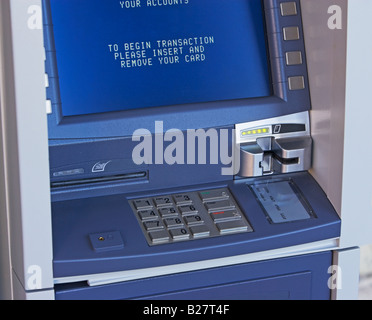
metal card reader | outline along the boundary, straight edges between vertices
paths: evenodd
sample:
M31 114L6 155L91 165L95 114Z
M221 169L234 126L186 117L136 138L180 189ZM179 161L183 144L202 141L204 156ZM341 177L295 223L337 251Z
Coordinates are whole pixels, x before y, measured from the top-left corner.
M310 135L309 122L309 114L306 112L288 116L236 125L236 140L240 147L240 168L238 176L243 177L255 177L274 174L287 173L309 170L311 166L312 144L312 139Z

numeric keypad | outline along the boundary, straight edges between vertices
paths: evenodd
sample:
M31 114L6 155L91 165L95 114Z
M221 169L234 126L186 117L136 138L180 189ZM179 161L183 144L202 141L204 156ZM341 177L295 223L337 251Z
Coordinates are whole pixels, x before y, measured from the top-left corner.
M219 188L217 189L205 190L135 199L130 201L131 206L141 226L147 241L149 245L153 245L220 236L228 234L246 232L252 232L253 230L233 197L227 188Z

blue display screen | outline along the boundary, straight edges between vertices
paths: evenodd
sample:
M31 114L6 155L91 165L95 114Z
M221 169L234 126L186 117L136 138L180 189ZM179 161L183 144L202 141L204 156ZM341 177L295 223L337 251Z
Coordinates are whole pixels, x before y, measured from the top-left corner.
M56 57L63 116L80 115L142 108L271 96L271 88L262 4L260 0L132 0L128 1L112 0L50 0L56 50Z

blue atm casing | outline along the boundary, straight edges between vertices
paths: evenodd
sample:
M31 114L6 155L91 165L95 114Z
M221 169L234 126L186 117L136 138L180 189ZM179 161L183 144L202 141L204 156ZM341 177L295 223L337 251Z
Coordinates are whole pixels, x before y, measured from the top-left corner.
M169 283L169 289L152 290L158 279L135 280L96 287L86 285L88 280L94 275L185 264L238 256L340 237L340 219L320 187L307 171L247 178L220 174L225 164L220 159L204 164L187 164L187 137L184 146L185 160L183 164L157 163L155 155L147 163L135 164L131 155L138 142L132 139L132 134L141 127L150 134L152 151L159 147L156 137L161 136L163 151L175 141L164 141L164 134L174 127L186 138L188 130L211 129L229 132L228 150L233 150L235 124L273 118L309 111L311 106L299 1L261 0L179 1L179 5L149 6L147 1L140 1L142 7L126 8L117 0L86 1L43 0L46 58L46 71L49 77L48 97L52 103L52 113L48 116L52 199L54 271L57 299L101 298L122 299L156 297L188 299L197 292L208 293L204 298L224 298L214 288L224 287L227 291L231 283L242 283L230 290L254 290L242 298L329 298L330 294L326 279L327 268L331 265L331 252L267 261L219 267L213 270L189 271L194 280L186 284L181 275L161 276L165 284ZM152 246L148 244L130 203L134 199L201 191L227 187L254 231L193 240L167 243ZM290 180L313 213L310 219L273 224L250 185ZM97 250L91 237L109 234L114 237L113 245ZM283 28L298 27L299 40L285 41ZM286 52L301 52L302 64L287 65ZM305 89L291 90L289 79L302 74ZM281 3L295 3L296 14L283 15ZM202 281L207 273L215 280L208 282ZM269 291L276 286L283 286L282 296L280 290ZM305 284L300 288L294 285L298 280ZM320 285L309 279L322 279ZM247 277L245 269L255 275ZM271 281L256 282L258 278ZM226 282L218 280L226 275ZM159 133L159 120L163 124ZM276 273L271 270L280 265ZM171 285L176 278L177 286Z

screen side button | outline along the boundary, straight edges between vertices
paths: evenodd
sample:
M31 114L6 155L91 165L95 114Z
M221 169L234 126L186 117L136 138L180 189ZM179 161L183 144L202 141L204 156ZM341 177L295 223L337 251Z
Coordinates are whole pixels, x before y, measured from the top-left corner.
M291 52L286 52L286 62L287 66L300 65L303 63L302 55L301 51L289 51Z
M292 27L287 27L283 28L283 36L285 41L290 41L299 40L300 38L300 32L298 27L296 26Z
M301 90L305 89L305 80L303 76L296 76L292 77L289 77L288 80L289 90L293 91L296 90Z
M283 17L286 16L291 16L296 15L298 14L296 2L284 2L280 4L281 14Z

